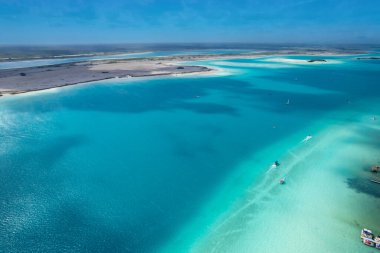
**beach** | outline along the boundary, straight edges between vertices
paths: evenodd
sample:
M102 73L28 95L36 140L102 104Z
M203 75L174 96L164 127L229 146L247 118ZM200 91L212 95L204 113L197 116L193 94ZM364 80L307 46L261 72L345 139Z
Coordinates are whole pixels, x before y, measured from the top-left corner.
M62 64L16 69L0 70L0 94L14 94L47 89L83 83L109 79L113 78L140 77L165 75L182 74L206 71L211 71L208 68L196 66L180 66L159 61L153 61L141 60L139 61L100 61Z

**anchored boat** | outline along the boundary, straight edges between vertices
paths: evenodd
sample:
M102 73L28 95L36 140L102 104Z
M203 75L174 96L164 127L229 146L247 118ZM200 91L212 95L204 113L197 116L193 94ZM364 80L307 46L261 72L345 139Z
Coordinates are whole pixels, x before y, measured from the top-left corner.
M376 237L374 235L372 231L368 229L364 228L361 232L361 239L364 244L369 246L374 247L378 249L380 249L380 235Z

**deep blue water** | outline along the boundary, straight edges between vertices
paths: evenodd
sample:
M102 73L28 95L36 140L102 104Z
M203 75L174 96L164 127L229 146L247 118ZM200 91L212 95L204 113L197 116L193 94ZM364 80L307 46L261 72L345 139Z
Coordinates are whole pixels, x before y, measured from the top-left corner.
M304 130L306 136L309 124L330 110L351 104L364 97L372 98L380 96L379 61L359 61L349 58L332 58L343 60L341 64L282 67L283 63L269 63L261 59L254 60L244 59L228 61L228 70L239 71L232 75L208 77L164 78L119 82L108 82L64 88L57 93L38 93L31 95L4 98L0 100L0 239L0 252L154 252L164 244L190 220L239 164L252 154L295 132ZM262 67L243 66L251 63L261 63ZM206 63L220 66L220 61L210 61ZM275 68L266 68L265 64L279 66ZM277 157L268 157L269 164ZM292 99L290 105L284 105L288 99Z

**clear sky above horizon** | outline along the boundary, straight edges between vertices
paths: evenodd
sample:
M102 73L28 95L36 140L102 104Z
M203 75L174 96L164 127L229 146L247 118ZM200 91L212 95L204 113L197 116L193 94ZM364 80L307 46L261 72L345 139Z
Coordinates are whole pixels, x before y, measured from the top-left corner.
M71 44L86 43L187 42L273 42L285 43L289 42L314 43L380 43L380 0L237 0L233 1L221 0L115 0L111 1L61 0L57 1L41 0L0 0L0 44Z

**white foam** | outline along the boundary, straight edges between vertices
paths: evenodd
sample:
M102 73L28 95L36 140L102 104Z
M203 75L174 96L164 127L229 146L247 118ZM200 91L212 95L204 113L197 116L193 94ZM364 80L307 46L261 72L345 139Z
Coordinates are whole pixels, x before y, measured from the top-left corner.
M325 61L318 61L308 62L308 60L306 58L305 60L301 59L280 58L274 58L270 57L272 58L268 58L261 60L263 61L277 63L281 63L299 65L307 65L314 64L312 65L331 64L338 64L343 62L341 61L328 59L324 62Z
M294 66L287 64L279 64L273 65L275 64L259 63L243 63L239 62L221 61L217 61L212 64L219 66L223 66L240 67L260 68L274 68L272 69L281 68L290 68L294 67Z

